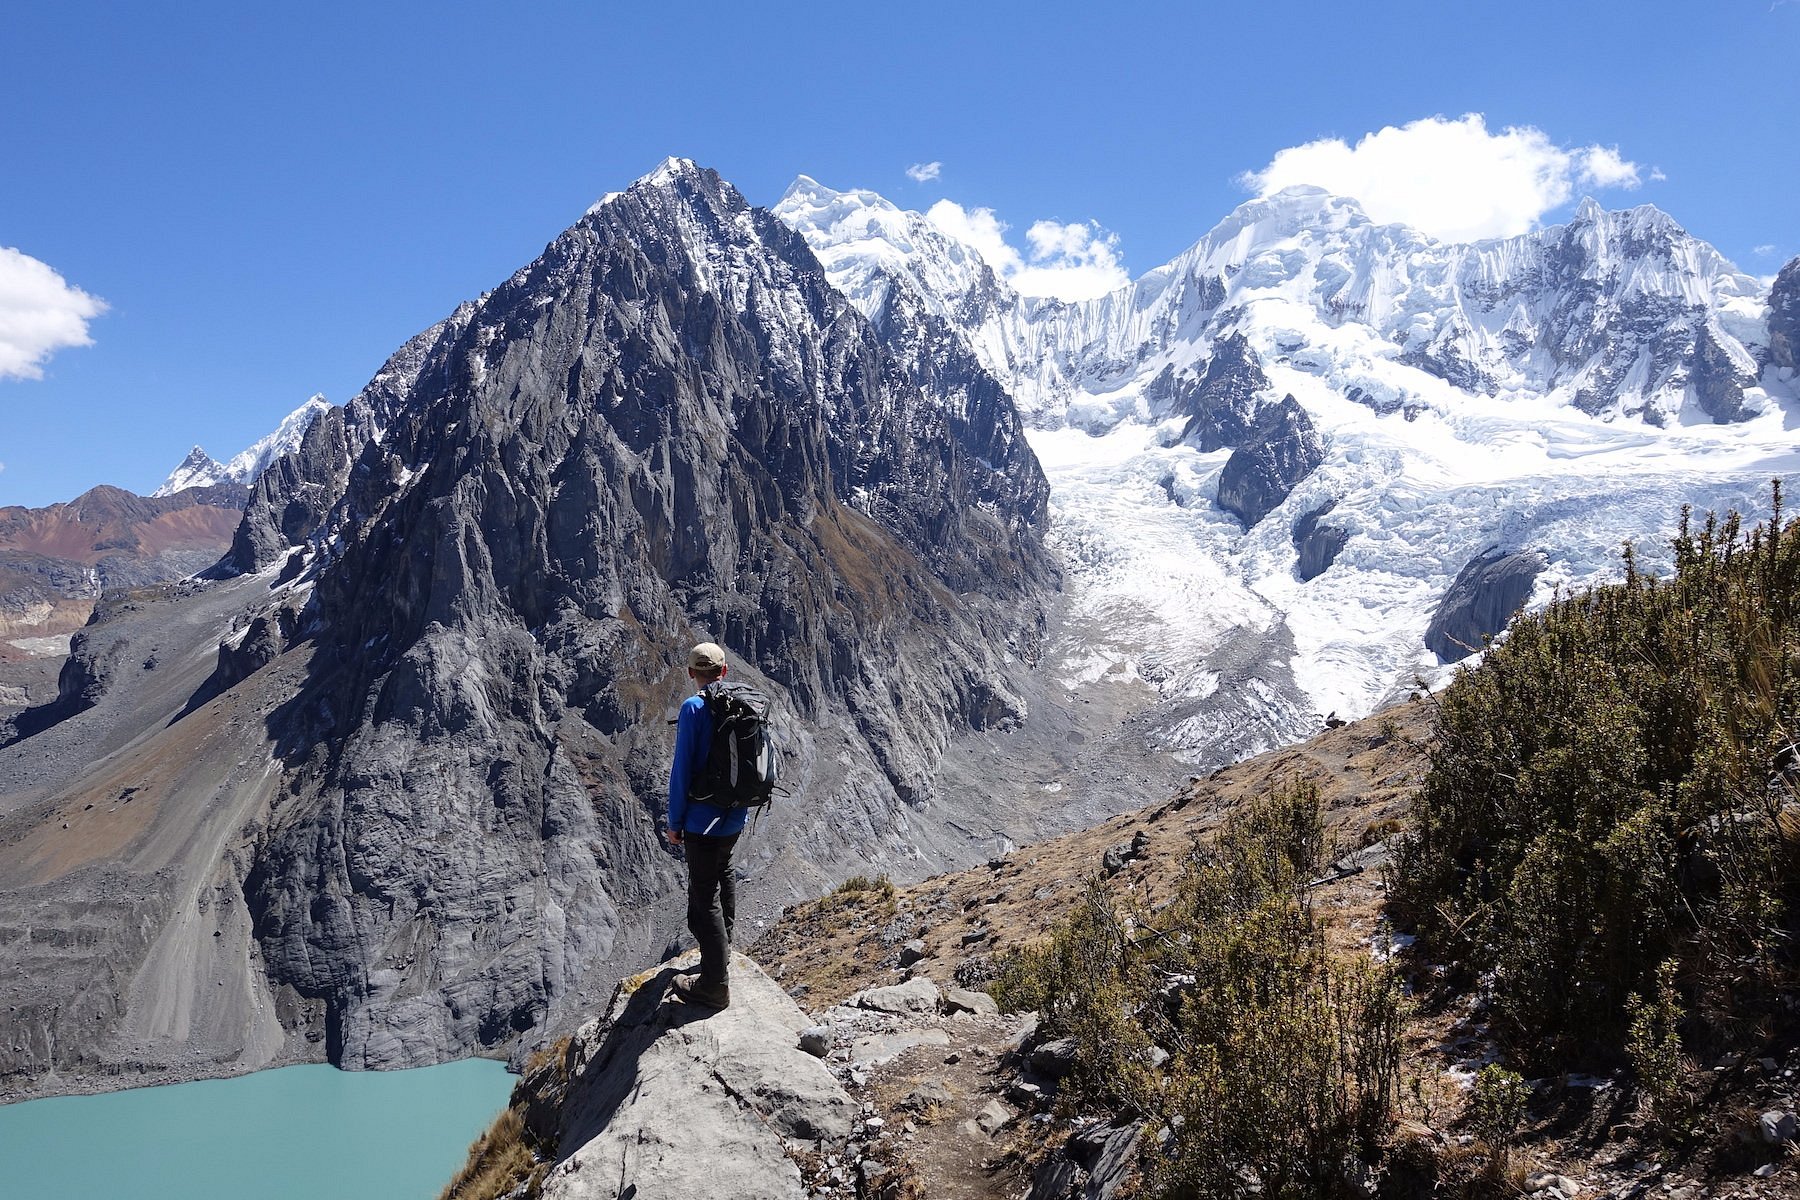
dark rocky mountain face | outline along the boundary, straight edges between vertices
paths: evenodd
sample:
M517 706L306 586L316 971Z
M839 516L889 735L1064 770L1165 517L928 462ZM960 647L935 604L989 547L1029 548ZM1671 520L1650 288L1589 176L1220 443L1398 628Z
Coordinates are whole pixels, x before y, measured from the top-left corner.
M1494 549L1467 562L1437 607L1425 635L1425 644L1445 663L1457 662L1482 649L1484 639L1501 633L1530 596L1536 578L1546 567L1545 557L1533 550L1509 552Z
M1800 371L1800 256L1786 263L1777 276L1769 297L1769 347L1772 360L1778 367Z
M1189 419L1180 439L1205 453L1240 445L1252 435L1261 395L1271 386L1256 355L1242 334L1234 332L1219 340L1198 377L1167 369L1144 390L1157 415L1186 415Z
M267 475L240 534L243 567L271 562L306 535L323 551L305 618L264 622L311 639L309 681L273 720L291 778L258 840L243 886L269 970L294 1020L324 1031L333 1059L355 1066L399 1066L497 1044L557 1013L614 955L642 954L680 913L650 910L679 877L656 841L669 742L663 717L686 691L679 655L695 639L717 639L778 691L800 811L760 851L774 882L807 878L807 863L942 852L954 799L936 795L932 768L954 729L1003 724L1020 714L1008 664L1034 656L1054 571L1039 540L1048 491L1006 396L942 327L909 310L892 312L879 333L832 290L804 242L708 172L681 164L599 206L533 263L444 327L390 387L377 438L356 439L321 419L297 454Z
M1296 521L1291 531L1291 539L1298 555L1295 574L1302 581L1310 581L1327 571L1350 539L1350 531L1339 525L1323 522L1336 505L1334 500L1305 514Z
M1249 437L1232 452L1220 474L1218 504L1242 520L1246 529L1252 528L1285 500L1297 484L1324 462L1324 445L1308 414L1291 395L1260 412Z

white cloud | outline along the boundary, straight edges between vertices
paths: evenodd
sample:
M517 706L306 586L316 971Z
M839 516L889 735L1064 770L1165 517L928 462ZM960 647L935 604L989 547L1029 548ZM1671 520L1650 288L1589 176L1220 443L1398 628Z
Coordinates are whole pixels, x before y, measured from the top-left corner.
M13 248L0 246L0 378L41 379L43 364L59 349L92 344L86 323L106 310L105 302L74 287L48 265Z
M943 231L975 248L988 265L1021 294L1071 300L1091 299L1129 283L1129 276L1120 258L1118 237L1093 222L1062 223L1050 220L1037 220L1024 232L1028 249L1023 251L1005 239L1009 226L988 208L966 209L950 200L939 200L925 215Z
M1375 222L1402 222L1440 239L1459 241L1518 234L1535 227L1543 216L1572 199L1576 189L1634 189L1640 185L1640 166L1623 158L1617 148L1596 145L1574 148L1558 146L1542 131L1527 125L1490 133L1481 114L1473 113L1454 120L1434 116L1364 135L1353 147L1334 137L1280 150L1265 168L1240 176L1240 183L1263 197L1293 185L1312 185L1357 199Z
M1761 244L1754 247L1752 252L1758 256L1768 256L1774 254L1777 248L1774 244Z
M1649 174L1649 179L1653 182L1665 182L1669 177L1659 168L1653 167Z
M916 163L908 167L905 173L916 182L923 183L938 179L941 174L943 164L939 160L926 163Z
M1623 159L1616 147L1603 147L1595 145L1574 153L1579 166L1579 181L1603 188L1620 188L1634 190L1641 185L1638 165Z

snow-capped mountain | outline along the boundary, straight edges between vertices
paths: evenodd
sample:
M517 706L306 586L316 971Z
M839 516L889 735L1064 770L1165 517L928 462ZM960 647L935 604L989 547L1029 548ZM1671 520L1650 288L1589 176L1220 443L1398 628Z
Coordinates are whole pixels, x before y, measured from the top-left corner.
M283 419L276 429L235 456L228 463L219 463L197 444L152 495L156 497L168 496L187 488L211 486L230 481L250 485L274 461L299 446L307 431L318 416L331 407L322 395L314 395Z
M1102 298L1074 304L1019 296L966 245L868 191L836 192L802 176L775 210L812 244L835 283L877 323L903 292L960 329L979 360L1014 392L1052 484L1053 540L1065 560L1072 596L1060 661L1070 687L1149 681L1162 699L1161 740L1200 762L1236 757L1302 735L1329 713L1358 716L1442 666L1425 645L1425 629L1461 629L1436 644L1479 643L1479 625L1445 609L1518 593L1542 600L1615 571L1621 542L1640 542L1640 561L1653 561L1680 507L1758 509L1770 477L1800 470L1793 436L1795 369L1765 287L1650 205L1611 214L1586 200L1568 224L1470 245L1440 242L1406 226L1374 224L1353 200L1304 187L1245 203L1175 260Z

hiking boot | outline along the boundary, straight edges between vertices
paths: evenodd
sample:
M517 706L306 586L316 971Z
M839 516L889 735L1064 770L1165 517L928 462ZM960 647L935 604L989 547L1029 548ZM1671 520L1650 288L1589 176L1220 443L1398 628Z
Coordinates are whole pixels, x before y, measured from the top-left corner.
M676 982L672 984L671 989L679 999L687 1003L714 1009L728 1008L731 1000L728 983L709 983L702 981L692 983Z

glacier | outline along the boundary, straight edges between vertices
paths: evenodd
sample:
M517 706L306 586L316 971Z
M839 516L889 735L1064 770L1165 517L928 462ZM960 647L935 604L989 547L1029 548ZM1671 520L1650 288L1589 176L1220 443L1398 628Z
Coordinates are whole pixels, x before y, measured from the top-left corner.
M1068 610L1047 659L1066 689L1137 685L1152 693L1152 743L1198 765L1216 765L1306 736L1331 716L1358 718L1455 670L1424 647L1424 630L1462 566L1490 551L1534 550L1547 565L1533 583L1528 606L1618 574L1626 541L1646 569L1667 568L1669 536L1682 510L1764 512L1771 480L1800 472L1795 370L1770 354L1768 289L1651 205L1611 213L1587 199L1568 223L1505 239L1447 244L1404 226L1374 224L1352 199L1305 187L1246 202L1173 261L1096 300L1074 303L1017 295L969 245L868 190L836 191L802 175L774 210L811 245L835 285L878 324L903 289L963 333L970 350L1013 392L1052 487L1052 544L1064 562ZM1180 406L1223 340L1241 337L1260 367L1258 403L1297 399L1328 451L1267 517L1248 530L1216 503L1228 449L1201 448ZM1328 521L1339 546L1323 571L1302 577L1298 531Z

